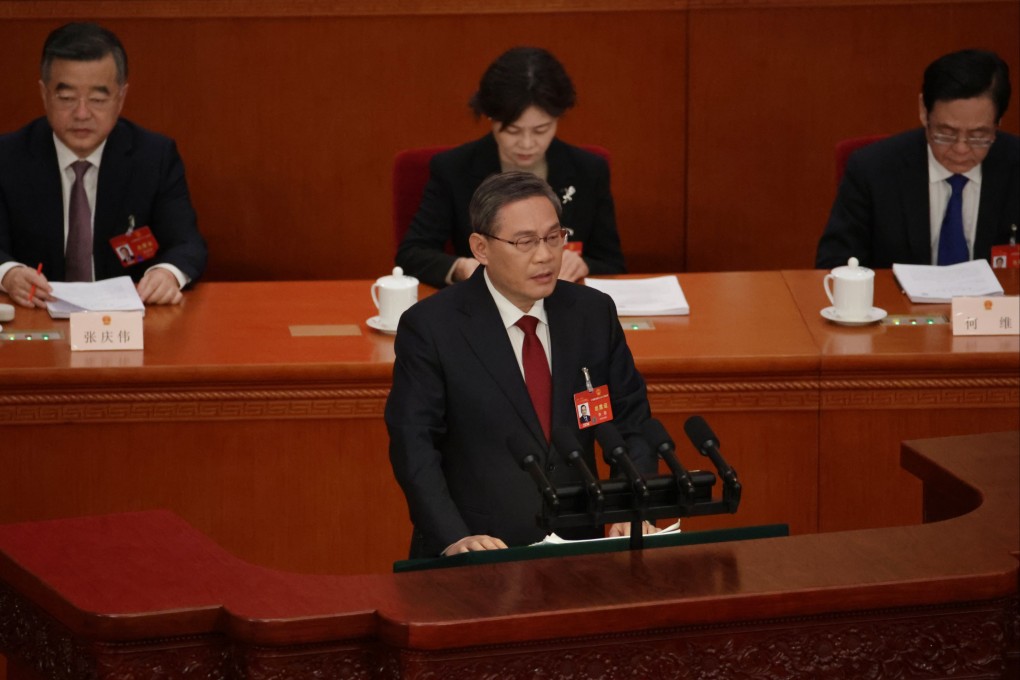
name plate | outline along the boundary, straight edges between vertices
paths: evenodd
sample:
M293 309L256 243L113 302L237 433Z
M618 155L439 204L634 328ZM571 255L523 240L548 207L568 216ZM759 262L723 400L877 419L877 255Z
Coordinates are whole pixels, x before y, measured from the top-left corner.
M143 350L143 312L80 312L69 314L71 351L134 350Z
M954 335L1020 335L1020 296L996 296L994 297L961 297L952 299L952 322Z

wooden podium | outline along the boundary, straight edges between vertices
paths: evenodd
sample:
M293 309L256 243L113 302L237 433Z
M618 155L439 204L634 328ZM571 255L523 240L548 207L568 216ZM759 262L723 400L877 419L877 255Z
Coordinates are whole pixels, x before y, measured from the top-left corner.
M0 526L0 649L9 657L9 680L85 678L644 678L696 677L815 678L1005 678L1020 672L1017 557L1020 546L1020 432L906 442L901 455L903 467L923 482L926 524L476 566L401 574L357 576L308 576L272 570L240 561L169 511L151 511Z

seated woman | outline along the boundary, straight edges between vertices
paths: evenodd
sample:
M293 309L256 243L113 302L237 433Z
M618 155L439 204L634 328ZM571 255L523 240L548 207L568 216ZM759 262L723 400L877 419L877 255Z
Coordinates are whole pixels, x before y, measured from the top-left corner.
M471 197L483 180L491 174L512 170L530 171L546 180L562 200L562 226L571 231L559 278L574 281L590 275L625 273L625 267L616 225L607 164L602 157L555 139L559 117L575 104L575 91L571 80L558 60L543 48L516 47L502 54L486 71L470 104L477 117L484 115L492 121L492 132L483 138L435 155L430 163L430 176L417 212L397 252L396 262L405 272L436 288L468 278L479 264L472 258L468 242L472 231L467 208ZM453 254L444 251L447 241L452 244Z

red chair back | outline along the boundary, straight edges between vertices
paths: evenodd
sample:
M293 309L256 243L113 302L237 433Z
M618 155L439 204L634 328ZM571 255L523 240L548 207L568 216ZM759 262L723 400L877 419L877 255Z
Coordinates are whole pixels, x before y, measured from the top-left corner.
M394 159L393 172L393 232L395 249L399 247L421 202L424 189L429 177L429 162L436 153L452 148L448 146L433 146L399 151ZM610 160L609 150L599 146L585 145L582 148L605 159L608 164Z
M836 182L837 188L843 177L846 165L851 154L858 149L886 137L888 135L871 135L845 139L837 142L835 149L836 163Z

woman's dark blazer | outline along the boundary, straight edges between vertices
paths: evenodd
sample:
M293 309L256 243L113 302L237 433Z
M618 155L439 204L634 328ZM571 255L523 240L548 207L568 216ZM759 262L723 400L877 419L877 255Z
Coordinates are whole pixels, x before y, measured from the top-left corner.
M419 208L397 252L396 262L408 274L431 286L442 287L457 257L472 257L468 240L472 231L468 214L468 206L473 193L485 178L501 171L496 141L491 133L482 138L437 154L430 161L430 175ZM608 164L602 157L554 138L546 153L549 183L562 202L561 224L573 231L570 240L583 243L583 257L592 275L626 273L616 224ZM452 243L452 253L446 251L447 242Z

